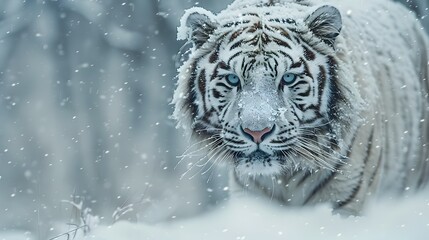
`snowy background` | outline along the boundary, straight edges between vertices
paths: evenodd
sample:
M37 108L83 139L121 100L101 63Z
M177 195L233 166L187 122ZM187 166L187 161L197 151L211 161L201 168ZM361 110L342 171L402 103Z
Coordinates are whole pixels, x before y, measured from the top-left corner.
M216 12L224 8L230 0L137 0L133 1L97 0L0 0L0 240L27 239L49 239L80 226L82 216L90 226L100 225L92 229L80 229L78 235L85 231L92 230L88 235L95 239L120 239L125 232L130 232L128 239L146 236L142 239L169 239L173 236L184 236L194 233L195 239L231 239L259 239L258 229L241 224L255 219L265 231L281 238L281 234L289 231L289 236L301 232L314 236L331 238L345 236L365 237L364 229L373 229L374 224L392 230L398 228L396 236L407 236L402 234L429 234L429 193L398 203L375 204L368 220L351 219L343 220L330 214L326 207L310 210L285 210L275 205L267 206L249 196L228 201L227 177L224 170L216 168L203 175L196 171L180 177L186 170L186 162L179 164L177 156L183 153L189 142L174 128L175 124L168 116L173 112L170 103L175 82L174 77L176 73L175 55L182 43L176 41L176 28L185 9L197 5ZM418 3L421 20L429 27L428 0L407 1L411 9ZM342 226L351 231L343 232L328 226ZM73 235L64 235L56 238L62 240Z

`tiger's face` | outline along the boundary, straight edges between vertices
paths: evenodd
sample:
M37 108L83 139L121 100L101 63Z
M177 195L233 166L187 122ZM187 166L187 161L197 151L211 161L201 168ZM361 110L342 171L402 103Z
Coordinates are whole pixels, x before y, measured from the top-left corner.
M302 12L295 18L285 17L280 8L268 4L255 7L248 7L235 12L234 17L219 18L201 9L187 14L182 22L188 29L189 37L194 44L189 60L179 70L179 85L175 95L175 117L193 131L194 136L207 146L209 155L218 155L230 160L239 174L249 174L274 175L287 171L294 171L303 169L314 170L321 168L334 169L339 157L335 151L337 144L335 126L339 121L341 96L341 92L337 84L337 64L333 55L334 51L333 43L341 28L341 18L335 7L323 6L305 18ZM187 118L187 124L184 120L179 118Z
M219 42L218 59L208 66L207 64L197 65L201 69L205 68L204 75L206 82L206 89L204 93L206 99L211 99L209 108L213 109L217 119L216 124L220 125L221 130L219 134L226 148L234 152L234 163L238 171L271 174L281 172L285 167L290 168L292 164L311 165L312 162L305 162L297 161L298 153L307 150L306 145L312 140L307 135L315 128L327 122L327 106L322 106L319 101L327 97L319 80L326 79L327 73L322 69L329 69L327 56L314 53L309 47L304 48L304 43L292 38L292 32L278 37L278 30L270 28L267 24L264 29L257 27L264 24L256 17L253 22L249 22L249 28L240 29L242 35L231 41L231 36L227 36ZM307 61L319 62L325 66L320 67ZM243 34L250 31L254 34Z

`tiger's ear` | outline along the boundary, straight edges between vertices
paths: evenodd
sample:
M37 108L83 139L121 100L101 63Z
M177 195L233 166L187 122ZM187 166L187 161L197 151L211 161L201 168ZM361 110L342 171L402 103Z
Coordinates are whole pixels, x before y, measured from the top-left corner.
M307 25L312 33L321 39L326 43L332 46L334 43L336 38L339 34L341 30L342 26L342 20L341 15L338 9L332 6L324 5L317 9L304 20Z
M210 37L213 32L216 29L217 25L214 14L202 8L194 7L195 8L188 9L185 13L181 19L181 25L178 29L178 40L182 40L187 39L193 42L194 46L197 48L201 47Z

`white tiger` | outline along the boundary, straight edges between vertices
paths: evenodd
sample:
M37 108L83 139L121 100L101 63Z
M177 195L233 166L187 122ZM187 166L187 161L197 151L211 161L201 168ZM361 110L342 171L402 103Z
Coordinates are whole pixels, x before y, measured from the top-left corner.
M399 4L384 0L361 1L277 0L237 0L216 15L202 8L190 8L182 17L178 35L179 40L186 39L193 44L188 58L179 69L178 82L173 101L175 105L174 117L182 127L207 149L209 159L228 160L232 166L232 182L242 188L272 196L286 205L307 205L323 202L332 204L334 211L346 214L359 214L367 197L379 192L397 194L422 188L429 180L428 138L429 106L428 88L428 39L416 17Z

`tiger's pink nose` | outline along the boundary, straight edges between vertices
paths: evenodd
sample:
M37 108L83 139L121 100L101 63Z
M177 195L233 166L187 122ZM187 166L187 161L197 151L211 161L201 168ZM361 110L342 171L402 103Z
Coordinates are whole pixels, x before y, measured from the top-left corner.
M255 131L251 130L248 128L244 128L243 131L249 135L255 143L261 143L268 134L271 133L271 132L273 128L267 127L259 131Z

